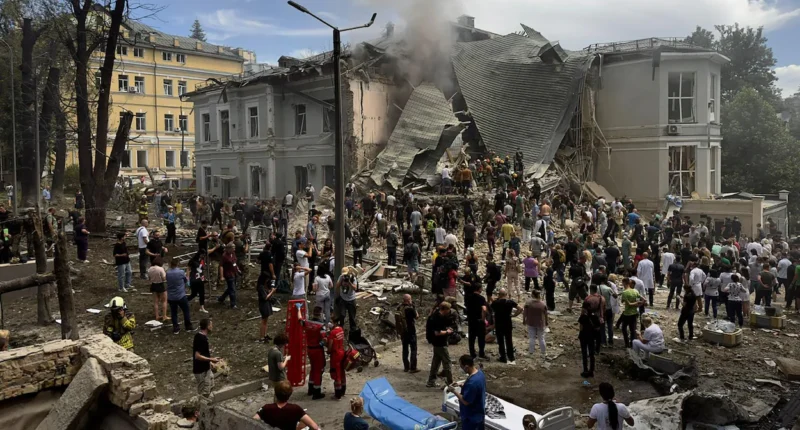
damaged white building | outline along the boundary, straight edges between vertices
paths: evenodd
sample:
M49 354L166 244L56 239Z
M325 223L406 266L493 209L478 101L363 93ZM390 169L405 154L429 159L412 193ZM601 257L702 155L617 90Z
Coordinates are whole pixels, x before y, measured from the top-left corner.
M437 182L437 163L457 155L459 146L472 155L490 152L503 156L523 152L527 179L539 178L547 190L563 179L577 185L593 181L608 190L607 198L628 196L644 211L666 210L666 195L683 197L683 213L698 219L702 214L712 219L738 215L746 233L755 233L755 225L786 206L785 201L772 204L764 197L718 199L721 179L720 69L729 60L721 54L674 39L653 38L619 43L597 44L571 52L524 24L521 32L501 36L474 28L474 18L462 17L451 26L452 44L433 58L427 56L411 74L407 64L416 60L420 48L388 27L383 37L346 48L342 79L346 174L362 189L396 189L403 186ZM195 150L198 184L201 194L266 198L302 190L309 182L317 188L334 183L333 88L330 52L307 59L282 58L277 68L212 84L187 95L195 105L198 131Z

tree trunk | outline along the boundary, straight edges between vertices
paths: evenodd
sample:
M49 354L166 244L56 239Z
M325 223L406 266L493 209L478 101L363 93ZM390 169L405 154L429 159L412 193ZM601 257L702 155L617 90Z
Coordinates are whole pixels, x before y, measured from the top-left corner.
M61 318L61 327L62 339L79 340L79 329L77 323L68 262L68 247L66 237L63 232L59 232L54 256L54 273L56 278L58 299Z
M35 104L37 96L37 89L33 59L34 49L38 35L33 26L31 18L25 18L23 22L21 48L22 57L21 68L22 83L21 90L22 125L21 129L22 145L21 157L18 159L17 170L22 205L29 207L34 206L39 192L36 188L35 156L36 152L34 132L36 125Z
M0 282L0 294L4 294L29 288L56 281L56 277L53 273L41 275L42 274L37 274L28 276L7 281Z
M41 111L39 118L39 165L43 170L47 164L48 156L51 146L50 142L54 142L55 134L55 127L53 127L54 119L59 103L59 95L60 69L56 67L50 67L48 73L45 86L43 93ZM52 57L56 55L55 48L55 44L52 44L50 50Z
M58 203L63 199L64 191L64 185L65 165L67 149L67 137L66 133L67 123L65 115L59 104L55 114L56 129L55 144L55 163L53 169L53 174L51 188L51 199L54 204Z
M43 239L41 218L37 212L33 212L33 218L35 229L33 233L33 243L36 262L36 273L42 275L47 272L47 261L45 243ZM49 304L49 300L52 293L50 283L38 284L37 301L37 317L39 325L46 325L54 321Z
M94 50L87 40L87 36L92 33L87 28L87 18L93 2L85 0L82 8L77 0L73 0L73 14L76 19L76 45L67 45L76 61L76 94L77 108L80 179L86 205L86 223L89 230L96 233L106 232L106 206L114 190L124 149L127 141L133 116L132 112L126 112L121 119L110 154L106 160L108 144L110 96L117 46L127 0L113 0L114 8L107 11L110 19L105 36L105 54L100 71L101 86L97 100L95 142L94 149L91 143L87 74L88 64ZM81 125L82 120L87 122Z

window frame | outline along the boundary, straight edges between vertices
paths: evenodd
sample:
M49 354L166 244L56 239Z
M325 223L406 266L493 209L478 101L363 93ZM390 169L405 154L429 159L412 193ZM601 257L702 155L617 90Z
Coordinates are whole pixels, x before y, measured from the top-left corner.
M718 123L718 99L717 86L718 78L717 74L710 74L709 97L709 122L714 123Z
M670 194L677 195L683 198L691 197L691 193L697 191L697 145L689 144L691 145L668 145L668 185ZM685 173L692 182L692 188L687 187L688 193L684 193L684 175ZM676 170L672 163L674 150L679 150L678 158L679 165ZM683 152L689 148L692 150L694 154L687 154L685 159ZM677 193L673 183L673 177L677 176ZM684 159L688 162L687 166L683 166ZM692 170L688 168L693 164Z
M133 56L137 58L144 58L144 48L140 47L134 47L133 50ZM139 55L136 54L138 53Z
M134 123L135 121L134 127L135 125L135 131L146 131L146 113L140 112L135 114ZM141 119L141 123L140 125L140 121Z
M667 120L669 124L690 124L697 123L697 72L668 72L667 79L667 101L668 105L667 112ZM683 96L683 84L685 75L692 75L692 96ZM678 77L678 91L677 96L671 95L670 88L670 78L676 74ZM690 119L684 119L683 104L683 100L691 100L692 110ZM670 113L675 110L670 106L676 102L679 119L677 120L670 119Z
M716 184L717 180L717 175L719 168L716 156L721 147L711 145L709 149L710 159L709 178L710 182L709 193L712 194L716 194L717 192Z
M260 129L259 124L260 119L259 114L260 114L258 104L253 104L246 107L247 112L248 132L248 138L259 138ZM252 109L255 109L255 116L252 115Z
M334 124L336 120L335 116L335 109L323 105L323 113L322 117L323 121L322 129L323 133L334 132L335 130ZM324 101L333 105L336 101L332 99L333 100L326 100Z
M180 53L176 53L175 56L176 62L183 64L186 64L186 54Z
M295 127L295 136L307 135L307 105L299 103L295 105L295 113L294 117ZM302 106L302 113L300 111Z
M202 137L201 135L202 142L211 142L211 120L209 112L200 112L201 124L201 129Z
M143 76L134 76L134 89L135 87L137 93L140 94L145 94L145 77Z
M181 168L184 168L188 166L189 156L190 151L188 150L182 150L178 153L180 154L180 159L179 163Z
M130 84L129 75L118 74L118 91L121 92L128 92L130 87ZM123 85L123 81L124 83L124 88Z
M201 165L201 175L203 183L203 188L204 194L209 195L212 191L212 187L213 183L212 182L213 178L212 169L211 165Z
M164 130L167 132L174 132L175 125L174 116L173 114L164 114Z
M165 167L171 169L175 169L177 164L176 161L176 151L171 149L167 150L165 150ZM170 163L170 153L172 156L172 162L170 166Z
M261 182L261 175L256 169L261 169L261 165L258 163L252 163L248 165L248 197L254 197L261 198L262 185ZM257 185L258 190L254 193L254 185Z
M180 129L182 133L188 132L188 125L189 121L188 119L188 115L178 115L178 126Z
M116 48L116 55L119 56L128 56L128 47L120 44L118 44Z
M232 140L233 138L231 130L231 119L230 108L227 106L223 107L219 107L217 111L218 115L218 131L217 135L219 143L220 148L232 148ZM223 139L223 122L222 113L225 112L227 116L227 139Z
M162 51L162 60L165 61L172 61L173 53L168 51Z
M163 85L164 95L167 96L173 96L173 80L171 79L163 79Z
M187 81L183 80L178 80L177 83L177 95L180 96L184 95L186 93L188 88Z
M148 159L148 151L145 149L140 149L136 151L137 153L137 168L141 168L148 167L147 163ZM143 165L140 164L140 154L143 153L144 155L145 164Z

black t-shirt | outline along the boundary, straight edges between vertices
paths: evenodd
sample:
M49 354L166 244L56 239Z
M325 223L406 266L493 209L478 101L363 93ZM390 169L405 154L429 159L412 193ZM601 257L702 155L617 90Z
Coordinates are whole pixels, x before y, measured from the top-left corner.
M281 408L275 403L263 405L263 407L257 412L262 421L270 426L280 430L295 430L299 422L306 414L303 408L295 404L288 403Z
M464 237L466 239L472 239L474 240L476 236L476 228L473 224L468 224L463 227Z
M260 263L261 269L261 273L267 275L271 278L271 272L269 266L273 264L273 260L272 253L268 250L265 249L259 254L258 259Z
M126 264L130 262L130 259L128 255L127 245L124 243L118 243L120 242L114 244L113 253L115 256L115 264L118 265ZM119 254L126 254L121 257L116 256Z
M504 299L498 299L492 302L491 307L494 312L495 320L495 324L498 329L511 328L511 317L513 310L517 308L518 304L512 300L502 298Z
M410 335L412 334L416 334L416 309L412 306L406 306L404 309L404 315L406 323L406 333Z
M669 278L672 285L678 285L682 284L683 274L684 276L685 269L684 265L678 262L675 262L668 267Z
M617 262L620 255L620 250L616 247L610 247L605 249L606 262L609 267L616 267Z
M208 239L202 239L200 238L206 237L208 233L203 227L199 228L197 234L196 241L198 244L198 249L202 251L203 251L207 250L208 246Z
M692 255L692 250L689 248L682 248L680 252L681 262L685 266L689 261Z
M159 257L162 253L163 244L162 243L159 239L154 238L149 241L147 245L147 248L149 251Z
M465 298L466 313L468 321L473 322L482 321L483 317L483 313L482 309L486 304L486 299L482 295L475 293L467 294Z
M205 357L210 357L210 346L206 335L198 332L195 335L193 342L193 351L192 355L193 365L193 374L200 374L204 373L210 369L210 362L197 360L195 356L198 352Z

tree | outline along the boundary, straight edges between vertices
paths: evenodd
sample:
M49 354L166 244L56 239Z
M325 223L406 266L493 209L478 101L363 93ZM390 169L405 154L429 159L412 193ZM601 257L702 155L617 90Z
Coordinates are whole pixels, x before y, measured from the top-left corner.
M133 112L123 111L109 156L105 156L108 145L108 125L112 77L121 25L125 17L127 0L107 0L98 13L98 5L92 0L69 0L69 10L72 20L70 25L61 26L61 37L74 63L75 95L78 153L81 188L85 197L87 229L96 232L105 232L107 204L113 193L133 118ZM91 60L100 45L104 46L104 55L100 69L100 84L96 101L90 99L88 80ZM96 109L96 128L93 136L91 126L92 122L91 111L93 105ZM94 20L97 13L102 14Z
M777 78L773 69L776 63L772 50L767 45L767 39L763 34L763 28L741 27L737 24L714 26L720 38L716 41L712 32L698 26L694 32L686 38L687 42L709 49L713 49L728 57L731 61L722 67L721 80L721 93L723 103L730 101L738 92L747 87L755 89L776 108L781 105L779 91L775 85Z
M198 19L195 19L192 25L191 30L189 37L200 40L204 42L206 41L206 35Z
M707 30L699 26L697 26L695 31L689 36L684 40L688 43L701 47L708 49L716 49L716 43L714 34L709 30Z
M756 193L770 193L776 190L785 189L795 192L800 191L800 173L796 167L800 162L800 153L797 141L792 137L768 100L755 89L746 87L736 94L723 111L722 133L724 137L722 156L722 191L746 191Z

